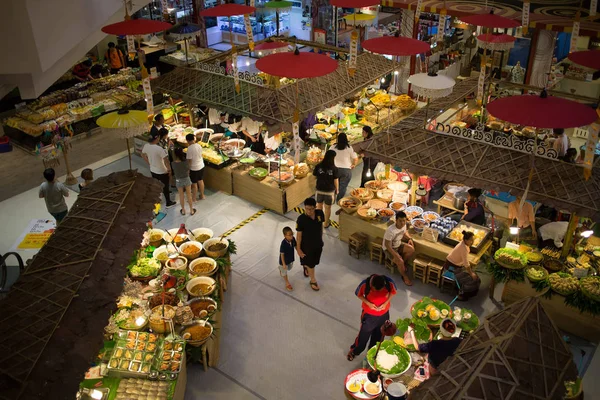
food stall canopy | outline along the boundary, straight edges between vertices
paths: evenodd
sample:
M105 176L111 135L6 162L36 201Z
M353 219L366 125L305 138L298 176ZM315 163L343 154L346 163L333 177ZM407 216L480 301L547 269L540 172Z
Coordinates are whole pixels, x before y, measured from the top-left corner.
M101 28L103 33L115 35L142 35L164 31L172 28L172 24L160 21L144 19L136 19L134 20L128 20L108 25Z
M265 73L275 76L299 79L304 78L314 78L324 76L333 72L337 69L338 65L337 61L326 55L315 53L299 52L297 48L295 52L287 52L269 55L256 61L256 68Z
M132 253L139 249L139 237L147 230L146 223L152 219L155 203L160 201L161 186L157 181L140 174L128 171L114 173L95 181L80 195L68 214L5 297L0 300L0 345L3 361L0 365L0 399L63 399L74 398L82 378L102 346L104 327L123 288L123 281Z
M461 18L461 21L468 24L489 28L515 28L521 25L521 23L511 19L498 15L494 14L493 8L489 13L483 14L477 14L466 16Z
M535 157L534 173L528 194L529 199L595 219L600 217L600 158L595 161L590 179L585 181L582 166L544 157L538 157L526 152L473 140L460 136L446 135L425 130L424 125L428 110L420 109L399 124L391 128L388 135L377 135L368 145L366 153L373 157L408 169L415 173L434 176L439 179L454 181L489 190L510 191L521 194L526 189L532 162L531 157ZM459 102L477 90L477 78L469 78L456 84L451 95L432 101L429 110L443 110Z
M529 399L539 399L556 400L563 399L566 391L564 381L574 381L577 377L577 369L573 361L572 353L538 298L528 297L507 307L503 310L488 316L478 328L463 340L454 355L440 365L439 373L427 380L412 391L411 398L415 400L453 399L457 400L466 399L501 399L506 400Z
M230 113L245 115L269 122L290 123L296 106L296 84L283 85L278 88L267 86L261 83L262 79L250 74L241 74L240 82L241 90L239 94L232 90L232 77L223 74L210 66L210 70L202 70L202 65L196 65L196 68L179 67L171 72L151 81L153 91L170 93L181 98L185 101L208 105ZM340 62L337 69L332 73L323 77L299 80L299 110L301 116L313 112L320 111L356 94L356 93L394 70L397 66L394 62L380 56L366 53L357 56L357 72L351 77L348 73L346 63Z
M573 52L568 55L568 59L574 63L589 68L596 70L600 70L600 50L588 50L584 51Z

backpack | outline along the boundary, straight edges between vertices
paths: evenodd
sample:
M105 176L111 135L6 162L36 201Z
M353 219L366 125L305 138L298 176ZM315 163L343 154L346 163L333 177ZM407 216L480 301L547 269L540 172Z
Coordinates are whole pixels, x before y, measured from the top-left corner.
M377 274L373 274L359 284L358 288L361 288L360 287L363 283L366 284L365 290L363 296L364 297L366 298L370 292L371 286L369 283L372 278L373 277ZM393 281L389 278L387 276L383 276L385 280L385 287L389 293L390 291L391 293L391 283L393 283ZM358 292L359 289L357 289L357 294Z

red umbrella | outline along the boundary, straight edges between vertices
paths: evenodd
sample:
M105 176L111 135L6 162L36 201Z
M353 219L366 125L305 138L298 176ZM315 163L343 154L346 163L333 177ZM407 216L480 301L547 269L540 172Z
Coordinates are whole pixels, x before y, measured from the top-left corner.
M572 52L568 56L569 60L573 62L582 66L590 68L596 70L600 70L600 51L596 50L589 50L587 51Z
M284 42L263 42L262 44L256 45L254 50L257 51L269 51L281 49L287 47L288 47L288 43Z
M313 78L323 76L333 72L337 69L338 63L328 56L316 53L300 52L296 48L296 52L288 52L269 55L260 59L256 63L256 68L270 75L281 77L300 79L303 78Z
M548 95L544 89L540 96L527 95L513 96L498 99L488 104L487 109L490 114L499 119L524 126L530 126L538 128L568 128L589 125L597 119L596 111L592 107L573 101Z
M134 20L127 20L105 26L101 28L102 32L114 35L142 35L164 31L169 29L173 26L169 23L160 21L145 19L136 19Z
M374 0L331 0L330 3L333 6L345 8L361 8L368 7L380 4L380 1Z
M415 39L397 36L385 36L366 40L362 42L362 47L366 50L373 53L397 56L410 56L425 53L430 51L430 46L428 43Z
M514 47L514 43L516 38L512 36L504 34L493 34L487 33L476 36L479 42L479 46L483 48L492 50L505 51L510 49Z
M247 6L239 4L223 4L200 11L200 15L204 17L229 17L239 15L244 15L254 13L256 9L255 7Z
M468 24L490 28L514 28L522 25L521 23L511 19L505 17L499 16L494 14L492 9L489 14L479 14L462 17L461 16L460 20Z

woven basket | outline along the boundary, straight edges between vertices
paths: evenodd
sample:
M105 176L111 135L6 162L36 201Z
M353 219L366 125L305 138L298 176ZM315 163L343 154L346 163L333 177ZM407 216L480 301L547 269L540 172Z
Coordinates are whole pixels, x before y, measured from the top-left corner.
M519 264L521 265L514 265L505 263L495 258L496 259L494 259L497 264L503 267L508 269L517 270L523 269L527 266L525 265Z
M357 189L353 189L350 194L353 199L359 200L364 203L365 203L370 200L373 199L374 195L373 191L372 191L368 189L368 195L361 198L355 194L355 190L359 190Z
M369 207L359 207L357 211L357 215L362 219L367 221L371 221L375 219L378 216L376 215L372 217L366 215L366 212L371 208Z
M362 206L362 202L360 200L350 197L344 197L338 201L338 204L342 210L349 214L351 214L355 212ZM358 202L358 205L354 207L346 207L342 206L342 202L346 200L350 200L351 199Z
M152 330L153 332L158 333L170 333L171 331L171 324L169 324L169 320L165 320L155 321L149 320L149 326ZM164 305L165 309L169 309L175 312L175 307L168 305ZM153 311L155 310L163 307L163 305L159 305L153 309Z

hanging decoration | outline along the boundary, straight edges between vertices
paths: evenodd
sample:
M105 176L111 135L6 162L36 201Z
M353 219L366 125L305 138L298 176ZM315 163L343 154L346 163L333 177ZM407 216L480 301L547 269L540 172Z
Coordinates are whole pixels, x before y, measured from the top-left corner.
M418 0L417 3L415 11L415 23L419 21L422 7L422 0Z
M597 0L591 0L590 3L590 10L589 14L590 16L594 16L596 15L597 5Z
M444 7L440 12L439 17L438 29L436 41L443 41L444 39L445 27L446 23L447 11Z
M168 19L169 14L168 11L168 0L162 0L161 2L163 18L166 22Z
M240 94L240 84L238 72L237 59L237 54L236 50L234 45L234 47L232 47L232 71L234 79L236 93Z
M522 30L523 34L527 34L528 30L530 15L530 2L526 0L523 4L522 19Z
M477 104L480 105L482 104L484 89L485 80L486 68L486 64L485 57L483 57L481 61L480 71L478 80L477 93Z
M578 11L576 14L575 21L573 22L573 26L571 36L570 48L569 52L573 52L577 50L577 43L579 35L580 23L580 14Z
M351 77L354 76L356 69L356 65L358 45L358 32L355 28L352 32L351 36L350 51L350 57L348 67L348 72Z
M250 51L254 51L254 47L255 47L252 28L251 22L249 16L249 14L245 14L244 17L245 28L246 30L248 40L248 44Z
M136 52L135 48L135 44L134 37L135 36L129 35L126 36L127 42L127 50L129 54L135 53Z
M249 6L254 7L255 7L255 0L250 0Z
M599 139L600 123L598 119L597 121L590 125L588 129L588 136L587 141L585 147L585 154L583 162L584 166L584 177L586 181L591 177L594 158L596 149ZM596 112L598 113L598 108Z
M150 77L146 76L142 81L143 88L144 92L144 96L146 103L147 109L147 113L151 115L153 115L154 114L154 110L153 99L150 81Z
M482 34L477 36L478 46L484 49L495 51L507 51L513 48L516 38L512 36L504 34L490 33Z

